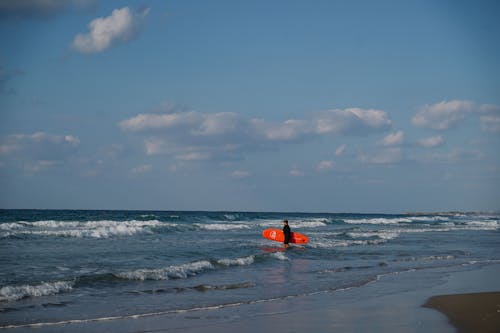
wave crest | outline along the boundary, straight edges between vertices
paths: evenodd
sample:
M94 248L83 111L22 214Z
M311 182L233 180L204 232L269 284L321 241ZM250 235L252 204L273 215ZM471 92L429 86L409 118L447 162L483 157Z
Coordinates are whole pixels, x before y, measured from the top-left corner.
M109 238L115 236L131 236L140 233L151 233L153 227L162 227L175 226L175 224L164 223L157 220L141 221L136 220L124 221L114 221L102 220L100 221L48 221L26 222L17 222L0 224L0 238L12 237L33 236L74 237L75 238Z
M231 259L221 259L216 262L218 263L225 266L244 266L248 265L253 264L255 260L255 256L251 254L251 256L241 258Z
M44 282L40 284L34 285L6 286L2 287L0 290L0 301L14 301L19 300L25 298L43 296L53 295L58 293L71 291L73 287L74 282L64 281L58 281L54 282Z
M180 279L184 279L197 274L205 270L214 269L213 264L205 260L185 264L169 266L164 268L154 269L141 269L113 274L119 278L129 280L159 280Z

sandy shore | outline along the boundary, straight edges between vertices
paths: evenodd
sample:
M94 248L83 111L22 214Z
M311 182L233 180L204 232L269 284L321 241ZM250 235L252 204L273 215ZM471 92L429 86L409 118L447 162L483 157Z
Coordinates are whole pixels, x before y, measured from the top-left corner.
M459 332L473 332L496 333L500 331L500 292L487 292L483 293L463 294L435 296L430 298L423 306L433 308L445 314L450 320L453 325L457 327Z
M326 292L277 300L212 309L203 309L172 314L156 315L98 322L77 323L42 327L5 330L15 332L148 332L176 332L199 333L240 332L244 333L267 332L367 332L450 333L458 331L453 325L467 332L493 332L488 329L494 327L498 328L499 305L500 275L500 263L485 265L474 265L463 267L429 269L384 275L375 281L363 286L340 291ZM432 296L459 294L450 296ZM461 320L467 318L466 323Z

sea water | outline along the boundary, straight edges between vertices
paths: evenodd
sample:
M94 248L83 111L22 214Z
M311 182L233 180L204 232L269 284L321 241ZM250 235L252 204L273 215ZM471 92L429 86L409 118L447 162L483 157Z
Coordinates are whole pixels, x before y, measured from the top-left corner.
M382 215L378 214L352 214L140 211L15 210L0 210L0 328L47 327L89 322L195 311L202 309L218 309L361 287L386 275L448 267L455 269L500 262L500 218L499 214L458 213ZM264 239L261 234L265 228L282 228L282 219L288 219L292 230L308 235L310 243L284 249L282 244Z

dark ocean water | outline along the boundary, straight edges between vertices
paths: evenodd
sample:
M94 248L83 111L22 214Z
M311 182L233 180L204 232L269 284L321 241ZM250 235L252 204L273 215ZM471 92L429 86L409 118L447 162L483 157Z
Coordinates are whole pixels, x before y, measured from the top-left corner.
M385 215L373 214L248 213L236 212L106 211L48 210L0 210L0 326L13 328L29 324L93 320L101 318L120 318L153 313L172 313L201 308L221 308L359 287L388 274L445 267L458 268L500 262L500 216L496 214L474 214L470 213ZM281 244L261 238L262 229L271 227L280 228L285 217L293 230L309 235L310 244L283 249Z

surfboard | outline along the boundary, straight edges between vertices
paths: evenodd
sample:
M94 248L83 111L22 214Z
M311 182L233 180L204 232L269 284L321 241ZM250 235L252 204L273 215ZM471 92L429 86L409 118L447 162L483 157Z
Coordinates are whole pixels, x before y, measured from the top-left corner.
M270 228L268 229L263 230L262 235L264 238L275 241L279 242L283 242L284 240L284 235L283 231L279 229ZM290 243L303 244L308 243L308 239L309 240L307 236L296 232L291 232L291 236Z

